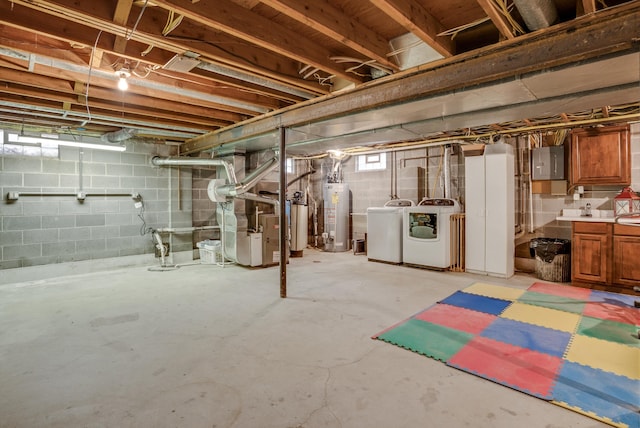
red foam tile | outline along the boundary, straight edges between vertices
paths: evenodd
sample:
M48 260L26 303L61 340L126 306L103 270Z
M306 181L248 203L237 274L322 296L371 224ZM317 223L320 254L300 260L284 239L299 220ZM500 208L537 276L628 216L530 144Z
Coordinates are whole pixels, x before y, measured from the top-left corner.
M496 319L495 315L488 314L459 307L446 304L438 304L416 315L414 318L473 334L479 334L492 322Z
M600 302L590 302L585 305L583 312L583 315L604 320L614 321L634 325L640 325L640 310L633 307L625 307L613 304Z
M562 364L561 358L483 337L477 337L472 340L450 359L447 364L499 383L541 398L549 399Z
M580 287L540 282L532 284L527 291L531 291L576 299L579 300L587 300L591 294L592 290Z

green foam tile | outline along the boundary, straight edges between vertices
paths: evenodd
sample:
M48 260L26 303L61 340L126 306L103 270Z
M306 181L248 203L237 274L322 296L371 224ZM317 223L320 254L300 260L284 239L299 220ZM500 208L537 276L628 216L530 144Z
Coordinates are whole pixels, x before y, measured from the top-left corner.
M573 313L580 314L583 312L586 302L581 300L560 296L529 291L528 291L518 298L519 302L563 311Z
M630 324L622 323L614 321L584 316L581 321L577 333L581 335L617 343L628 345L635 347L640 348L640 339L638 339L638 334L637 327Z
M377 338L384 341L410 350L423 355L445 362L456 353L472 339L474 335L461 331L411 318L404 323L380 335Z

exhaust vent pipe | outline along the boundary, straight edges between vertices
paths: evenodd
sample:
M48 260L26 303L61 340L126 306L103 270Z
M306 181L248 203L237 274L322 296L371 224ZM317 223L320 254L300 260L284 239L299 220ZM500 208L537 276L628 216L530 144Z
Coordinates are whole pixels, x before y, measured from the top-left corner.
M553 1L554 0L514 0L514 3L529 30L534 31L549 27L557 21L558 17L557 10Z

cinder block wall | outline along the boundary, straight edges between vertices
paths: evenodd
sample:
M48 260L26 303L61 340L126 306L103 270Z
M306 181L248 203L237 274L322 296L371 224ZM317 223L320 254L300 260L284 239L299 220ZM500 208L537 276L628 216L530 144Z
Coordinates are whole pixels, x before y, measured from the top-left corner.
M7 269L75 261L90 260L153 253L155 248L150 235L144 231L149 228L191 226L191 175L177 170L152 166L149 161L154 155L167 156L176 154L175 147L141 143L128 143L126 152L116 152L60 147L58 152L48 156L36 153L26 154L6 146L0 154L0 188L2 195L0 206L0 269ZM89 196L82 202L73 196L22 196L16 201L8 201L7 192L77 193L81 189L87 193L140 193L144 207L135 207L133 198L126 196ZM172 252L192 249L192 235L164 235L163 239L170 242Z

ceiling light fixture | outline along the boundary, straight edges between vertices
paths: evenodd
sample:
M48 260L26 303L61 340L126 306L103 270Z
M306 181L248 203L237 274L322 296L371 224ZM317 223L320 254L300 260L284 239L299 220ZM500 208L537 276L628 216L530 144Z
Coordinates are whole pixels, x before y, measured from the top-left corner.
M127 90L129 85L127 80L131 75L131 73L128 64L124 63L120 68L120 69L115 72L116 75L119 79L117 87L122 91L126 91Z
M47 147L64 146L83 148L88 148L97 150L118 151L125 151L126 147L123 145L96 144L87 142L60 140L55 136L50 134L45 134L48 136L34 137L10 133L8 135L7 141L11 143L31 144L49 146Z

